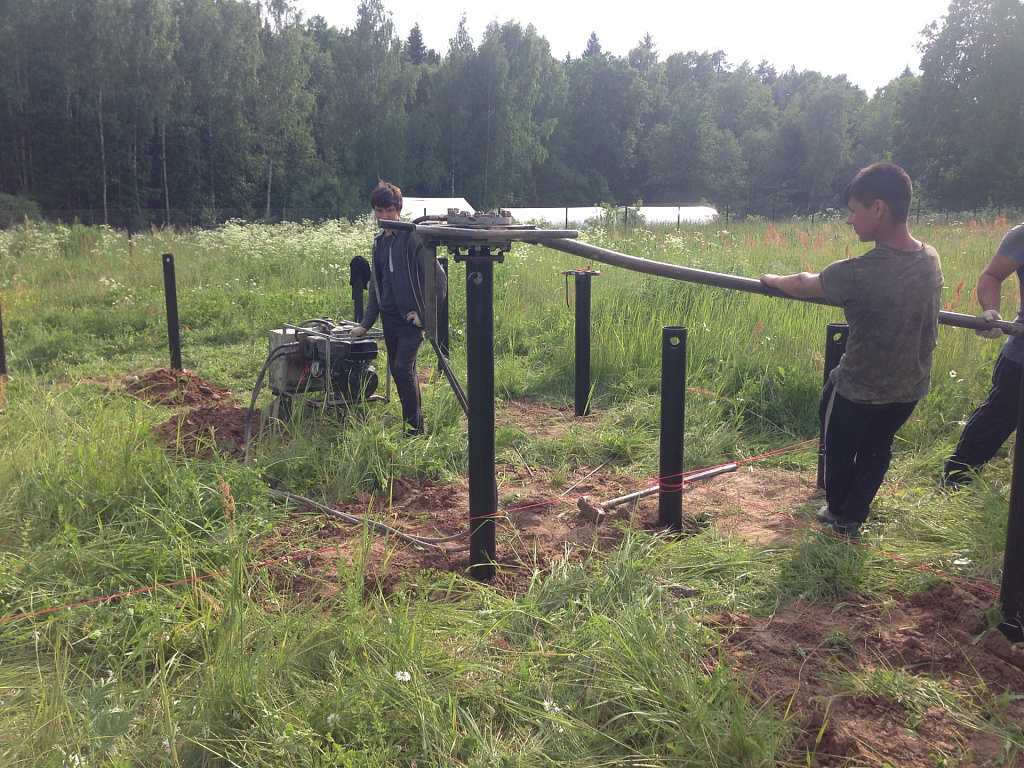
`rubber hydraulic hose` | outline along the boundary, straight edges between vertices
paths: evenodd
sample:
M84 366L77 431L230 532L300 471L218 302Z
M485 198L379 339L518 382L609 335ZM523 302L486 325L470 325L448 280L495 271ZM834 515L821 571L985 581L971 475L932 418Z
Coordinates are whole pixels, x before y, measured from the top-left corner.
M464 539L468 535L468 531L462 532L445 537L432 538L409 534L384 523L365 516L355 515L339 511L305 496L275 489L270 489L269 494L273 497L310 507L326 513L332 516L353 524L365 524L378 532L396 536L413 544L441 548L440 545Z
M525 242L536 244L603 263L651 275L780 298L831 306L840 306L823 299L797 298L764 285L757 279L703 270L636 257L574 240L562 239L551 240L545 239L524 238ZM976 316L940 310L938 321L941 324L983 331L995 326L1008 335L1024 336L1024 325L1007 321L986 321Z
M255 410L256 401L263 385L263 380L270 365L279 357L298 349L302 346L296 342L278 347L267 356L258 374L253 390L249 407L246 412L243 448L243 463L248 465L250 453L249 449L252 429L252 421Z

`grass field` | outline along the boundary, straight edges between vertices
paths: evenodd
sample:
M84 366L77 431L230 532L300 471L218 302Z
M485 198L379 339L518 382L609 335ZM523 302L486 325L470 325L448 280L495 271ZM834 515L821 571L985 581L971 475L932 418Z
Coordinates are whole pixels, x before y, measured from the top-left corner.
M264 435L249 466L224 451L177 451L154 431L181 410L126 395L124 377L167 364L160 254L176 254L185 366L246 402L273 326L319 316L350 317L348 261L368 252L373 229L365 222L292 225L229 224L215 230L127 235L99 228L28 225L0 232L0 294L10 376L0 428L0 764L14 766L523 766L1016 765L1024 753L1024 675L1017 652L1000 646L992 603L1001 570L1010 469L1004 452L970 489L947 497L936 488L942 460L985 391L998 346L961 329L941 328L930 393L897 438L897 455L860 547L817 532L806 493L781 510L792 527L768 545L702 518L691 534L673 539L622 523L616 546L594 555L522 561L516 588L492 589L445 570L401 570L397 581L367 578L403 558L401 543L350 530L341 549L316 568L301 559L256 567L270 556L324 545L323 521L272 501L267 482L335 505L398 504L400 488L458 487L466 472L465 424L442 378L424 386L427 437L403 440L397 404L360 406L341 419L309 415L286 434ZM580 424L567 417L542 430L531 414L572 410L573 324L561 272L580 263L554 251L521 246L494 270L498 410L519 406L522 416L498 421L499 495L505 508L524 498L510 479L530 476L530 490L553 498L593 471L640 485L656 473L661 326L679 324L689 328L686 467L701 467L815 437L825 323L842 319L838 310L658 280L601 266L593 288L593 416ZM817 268L864 250L842 221L734 223L679 230L586 231L586 240L640 256L743 275ZM1006 221L953 221L914 228L943 257L945 308L974 314L973 283L1007 227ZM755 518L780 488L803 488L813 479L814 454L806 451L766 462L720 512ZM463 379L464 267L451 265L452 357ZM195 576L203 579L107 603L21 619L22 613ZM690 517L715 517L688 500ZM1004 311L1016 302L1007 282ZM419 365L433 367L425 345Z

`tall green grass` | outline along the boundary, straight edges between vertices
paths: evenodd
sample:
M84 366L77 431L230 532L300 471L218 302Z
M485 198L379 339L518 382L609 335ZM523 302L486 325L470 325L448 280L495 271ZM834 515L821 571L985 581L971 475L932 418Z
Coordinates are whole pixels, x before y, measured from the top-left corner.
M172 412L122 396L112 378L167 361L160 254L176 254L186 366L244 395L265 354L265 330L318 315L350 316L347 261L369 250L372 228L362 222L271 226L233 223L212 231L158 231L133 238L101 228L28 225L0 232L0 290L12 377L0 421L0 616L211 571L217 576L194 586L0 626L0 762L6 765L594 765L771 766L786 752L792 728L751 702L729 669L710 661L716 638L700 621L709 611L767 612L793 599L830 600L920 589L943 572L994 581L1000 570L1009 466L1001 457L971 490L947 497L934 487L939 466L972 406L982 398L998 346L959 329L941 329L931 393L901 433L895 463L868 527L868 552L810 532L793 543L763 552L711 530L676 542L634 533L615 553L589 565L560 565L515 600L450 575L426 574L396 596L365 595L359 562L317 588L318 604L303 597L313 577L298 565L252 570L256 540L280 522L283 512L267 500L266 481L331 500L385 487L397 476L451 479L466 471L464 425L443 380L425 388L428 437L406 442L396 407L359 407L340 419L307 414L283 441L268 433L256 446L254 464L169 456L150 431ZM825 323L841 319L837 310L662 281L603 266L593 293L594 417L556 437L534 438L529 425L513 425L500 433L499 457L552 468L555 479L603 463L643 479L656 473L660 328L672 323L689 329L687 429L687 466L699 466L815 435ZM498 396L571 402L573 319L560 272L579 263L554 251L518 246L496 270L496 368ZM636 255L743 275L816 268L864 249L840 222L792 221L620 233L585 231L587 240ZM953 223L916 231L943 255L948 309L974 313L970 289L1002 234L1002 223ZM451 264L454 365L465 376L461 340L465 313L462 265ZM784 461L809 469L809 455Z

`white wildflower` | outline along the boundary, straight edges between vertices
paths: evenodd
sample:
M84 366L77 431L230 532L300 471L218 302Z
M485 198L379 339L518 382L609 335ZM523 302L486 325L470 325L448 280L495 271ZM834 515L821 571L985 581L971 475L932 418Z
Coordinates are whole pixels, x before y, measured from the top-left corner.
M557 714L562 712L562 709L554 702L550 700L546 699L542 702L545 712L550 713Z
M402 670L394 672L395 679L401 682L409 682L411 679L411 674L407 671Z
M954 379L957 378L957 371L953 370L950 370L948 376L949 374L949 377Z

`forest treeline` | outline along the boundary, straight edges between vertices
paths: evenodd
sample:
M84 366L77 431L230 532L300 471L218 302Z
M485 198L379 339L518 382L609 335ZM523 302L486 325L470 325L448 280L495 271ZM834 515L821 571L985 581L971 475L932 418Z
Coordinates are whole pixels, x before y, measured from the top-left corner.
M325 218L365 211L367 191L378 178L394 179L410 194L464 196L477 206L711 202L741 214L809 213L841 204L841 192L852 171L871 160L890 158L910 170L927 205L945 209L1024 205L1024 7L1019 0L953 0L944 16L922 27L920 75L904 70L871 97L846 79L808 71L778 71L769 63L732 63L724 51L676 53L663 58L649 35L623 57L606 53L595 35L582 39L580 55L559 60L532 25L493 22L476 42L461 22L443 52L426 48L419 28L397 31L382 0L362 0L351 28L331 27L319 16L305 19L288 0L0 0L0 199L39 207L46 215L68 217L87 211L92 220L125 227L172 222L209 223L232 217L276 219ZM841 23L821 33L842 34Z

